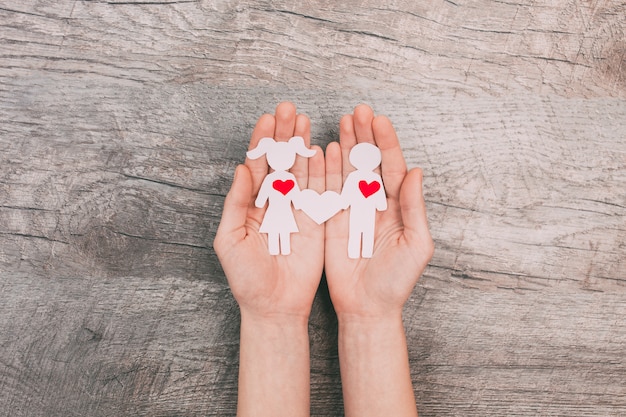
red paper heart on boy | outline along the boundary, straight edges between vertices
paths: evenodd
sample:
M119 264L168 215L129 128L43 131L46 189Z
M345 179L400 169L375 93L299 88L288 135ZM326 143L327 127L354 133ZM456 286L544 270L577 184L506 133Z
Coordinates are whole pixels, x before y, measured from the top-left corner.
M358 184L359 189L365 198L368 198L379 190L381 186L379 182L375 181L373 181L369 183L363 180L361 180Z

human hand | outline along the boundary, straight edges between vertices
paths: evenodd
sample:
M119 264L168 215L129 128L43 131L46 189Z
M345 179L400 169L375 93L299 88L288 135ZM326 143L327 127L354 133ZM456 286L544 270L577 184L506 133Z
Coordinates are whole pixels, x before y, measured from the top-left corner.
M353 317L365 319L393 315L397 317L416 283L433 254L434 246L428 227L424 201L422 194L422 173L419 168L408 171L395 131L389 119L384 116L375 117L371 108L365 105L355 107L354 114L344 116L340 123L340 143L329 143L326 152L326 189L340 193L347 175L354 170L348 158L351 148L358 143L367 142L377 145L382 153L381 173L387 197L387 210L376 212L375 247L371 258L350 259L348 255L349 211L339 213L327 222L325 241L325 270L332 301L340 321L345 317Z
M324 225L318 225L300 210L294 213L299 232L291 234L291 254L287 256L269 256L267 235L258 232L267 207L258 208L253 204L263 181L269 170L265 157L253 160L248 158L243 165L237 167L232 186L225 200L223 214L214 243L214 247L226 275L233 294L241 309L242 317L251 316L257 319L286 319L295 318L306 323L322 273L324 258ZM294 104L285 102L278 105L274 115L266 114L259 118L253 131L249 149L254 149L262 137L272 137L279 141L286 141L295 136L303 136L306 146L310 145L310 121L306 115L297 114ZM324 192L325 174L323 151L318 147L312 147L317 153L309 159L298 156L294 165L290 170L295 176L300 189L310 188L318 192Z

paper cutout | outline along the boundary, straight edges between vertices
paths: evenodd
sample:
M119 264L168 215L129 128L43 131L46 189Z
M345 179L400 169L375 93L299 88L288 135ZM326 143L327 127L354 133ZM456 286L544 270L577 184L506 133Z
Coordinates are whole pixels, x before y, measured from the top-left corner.
M247 152L248 159L257 159L265 155L269 166L275 170L264 178L255 202L256 207L261 208L268 204L259 232L268 234L268 248L271 255L290 255L290 234L299 231L292 208L301 210L317 223L321 225L341 210L350 208L349 223L348 256L353 259L371 257L373 253L376 212L387 210L387 200L381 177L373 171L381 164L381 152L375 145L368 143L359 143L352 148L349 155L349 161L356 169L347 176L341 194L329 190L321 194L309 189L300 190L293 174L287 171L294 165L297 155L308 158L313 156L316 151L307 148L302 137L296 136L285 142L276 142L273 138L265 137L260 140L257 147Z
M308 158L313 156L316 151L307 148L302 137L295 136L286 142L276 142L273 138L265 137L260 140L257 147L247 152L248 159L257 159L266 154L268 165L275 170L266 176L262 183L257 197L255 201L255 206L261 208L268 204L259 232L268 234L268 247L270 255L290 255L290 233L299 232L291 206L293 202L295 209L301 209L296 199L300 192L294 175L287 171L295 164L296 154Z
M346 208L350 206L348 252L349 258L356 259L360 257L371 258L373 253L376 211L383 211L387 209L387 202L381 176L372 171L381 164L381 152L375 145L368 143L359 143L352 148L349 155L349 161L357 169L348 175L344 184L341 195Z
M322 224L332 217L338 212L346 206L340 194L332 191L326 191L320 195L315 190L307 189L301 191L297 199L302 211L306 214L318 224Z

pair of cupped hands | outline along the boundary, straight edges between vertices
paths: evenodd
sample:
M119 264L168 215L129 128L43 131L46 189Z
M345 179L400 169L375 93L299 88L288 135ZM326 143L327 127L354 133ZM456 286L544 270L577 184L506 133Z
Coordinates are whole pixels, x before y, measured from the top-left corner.
M237 167L231 189L226 197L221 221L214 242L214 246L242 315L263 319L308 318L324 270L333 305L338 316L374 318L400 314L404 304L433 254L434 246L428 227L422 188L422 172L418 167L408 171L395 130L387 116L376 116L370 107L362 104L355 108L353 114L344 116L340 122L340 141L328 144L325 155L319 146L311 146L317 151L312 158L298 157L291 170L301 189L311 189L320 193L328 190L340 192L346 176L354 169L347 158L351 149L356 143L367 142L377 145L382 155L380 170L387 196L388 210L376 213L375 246L372 258L349 259L347 251L349 212L341 212L320 226L299 210L294 213L299 231L291 236L291 255L275 256L268 254L267 235L258 233L266 208L255 208L254 201L269 168L265 158L249 159ZM298 114L293 103L283 102L278 105L274 115L266 114L259 118L252 133L249 149L254 149L262 137L272 137L279 141L285 141L294 136L303 136L306 146L310 147L310 120L305 114Z

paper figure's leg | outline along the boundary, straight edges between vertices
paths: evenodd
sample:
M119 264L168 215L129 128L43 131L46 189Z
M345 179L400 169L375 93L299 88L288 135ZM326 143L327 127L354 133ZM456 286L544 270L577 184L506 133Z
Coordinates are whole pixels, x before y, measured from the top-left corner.
M361 248L361 233L362 235L361 226L362 222L359 213L361 211L352 207L350 209L349 227L348 246L348 257L352 259L356 259L360 258Z
M284 233L280 233L280 242L281 254L284 255L289 255L290 253L290 233L286 232L282 232Z
M363 258L371 258L373 254L374 241L375 231L375 216L372 216L372 221L365 223L364 227L362 231L362 250L361 248Z
M374 240L374 233L369 231L363 233L362 238L362 250L361 248L363 258L371 258L373 254Z
M277 233L269 233L268 236L268 246L270 255L277 255L280 253L279 246L279 234Z
M357 259L360 257L361 247L361 232L350 232L348 242L348 257L352 259Z

